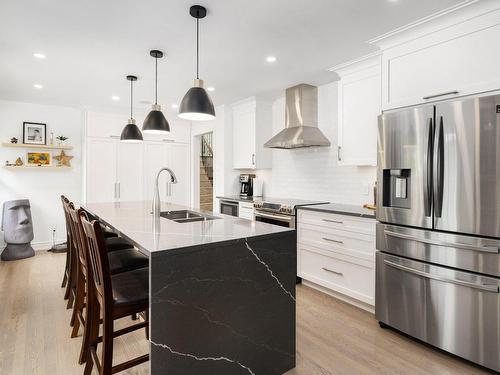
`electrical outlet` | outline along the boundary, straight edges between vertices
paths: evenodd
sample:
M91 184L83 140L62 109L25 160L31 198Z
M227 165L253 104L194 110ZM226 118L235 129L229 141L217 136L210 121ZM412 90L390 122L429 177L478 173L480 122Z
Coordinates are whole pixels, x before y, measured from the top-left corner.
M361 190L361 194L364 195L369 195L370 193L370 186L367 184L363 184Z

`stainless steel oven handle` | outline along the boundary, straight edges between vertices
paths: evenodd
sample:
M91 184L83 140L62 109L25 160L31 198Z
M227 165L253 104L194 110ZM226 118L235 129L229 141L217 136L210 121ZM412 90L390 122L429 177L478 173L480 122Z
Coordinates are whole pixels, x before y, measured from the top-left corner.
M237 207L239 206L238 202L224 201L220 201L220 204L223 205L233 206Z
M256 211L255 214L256 217L263 217L278 220L290 222L293 220L293 217L287 216L277 215L265 214L261 212Z
M498 285L492 285L476 284L460 280L445 277L414 269L388 260L384 260L384 263L391 267L399 269L403 271L411 273L427 278L439 281L451 283L458 285L493 293L500 293L500 289Z
M498 254L500 253L499 247L491 246L477 246L455 242L451 242L420 238L413 236L405 234L395 232L385 229L384 233L389 236L404 239L412 240L428 244L441 246L458 248L467 250L483 252Z

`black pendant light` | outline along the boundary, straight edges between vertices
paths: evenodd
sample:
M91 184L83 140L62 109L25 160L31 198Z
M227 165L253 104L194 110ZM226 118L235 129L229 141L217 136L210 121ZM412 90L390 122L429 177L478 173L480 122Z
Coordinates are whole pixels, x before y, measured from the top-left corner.
M158 50L151 50L150 55L155 58L155 104L152 105L152 109L148 115L145 119L143 124L142 131L149 134L164 134L170 131L170 127L168 122L165 117L161 111L161 106L157 102L157 94L158 90L157 77L157 59L163 57L163 52Z
M131 103L130 112L130 117L127 124L122 131L120 139L123 142L135 143L143 141L143 137L141 132L136 124L135 120L133 117L133 82L137 80L136 76L129 75L125 78L130 81L130 91L131 89L130 98L130 105Z
M178 116L183 119L198 121L211 120L215 118L215 112L213 104L207 92L203 87L203 80L199 79L199 19L206 17L207 9L199 5L190 6L190 15L196 19L196 78L194 81L194 86L188 90L181 102Z

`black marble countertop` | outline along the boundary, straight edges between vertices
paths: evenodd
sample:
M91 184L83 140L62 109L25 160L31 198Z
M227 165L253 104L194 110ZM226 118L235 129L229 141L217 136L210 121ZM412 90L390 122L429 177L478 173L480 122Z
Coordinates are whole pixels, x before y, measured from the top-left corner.
M327 204L323 204L307 206L300 206L296 208L302 210L307 210L323 212L339 214L367 218L375 219L375 211L367 209L361 206L344 204L332 203Z
M197 246L227 241L243 239L280 233L293 230L288 228L282 227L221 214L210 214L220 219L187 223L180 223L161 217L156 226L151 213L152 201L136 201L131 202L92 203L83 205L83 208L122 236L126 238L142 251L148 254L154 252L184 248L192 248ZM191 210L197 212L204 212L199 209L193 209L183 206L162 202L160 211Z

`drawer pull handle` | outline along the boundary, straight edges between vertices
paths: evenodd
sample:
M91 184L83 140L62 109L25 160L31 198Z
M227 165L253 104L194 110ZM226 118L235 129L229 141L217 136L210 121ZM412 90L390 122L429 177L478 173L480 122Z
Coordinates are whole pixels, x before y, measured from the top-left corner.
M325 237L322 237L323 240L336 243L341 244L345 243L344 242L340 240L336 240Z
M326 222L334 223L339 224L343 224L343 221L328 219L323 219L325 218L321 219Z
M322 267L323 270L334 274L339 276L343 276L343 273L342 272L338 272L325 267Z

